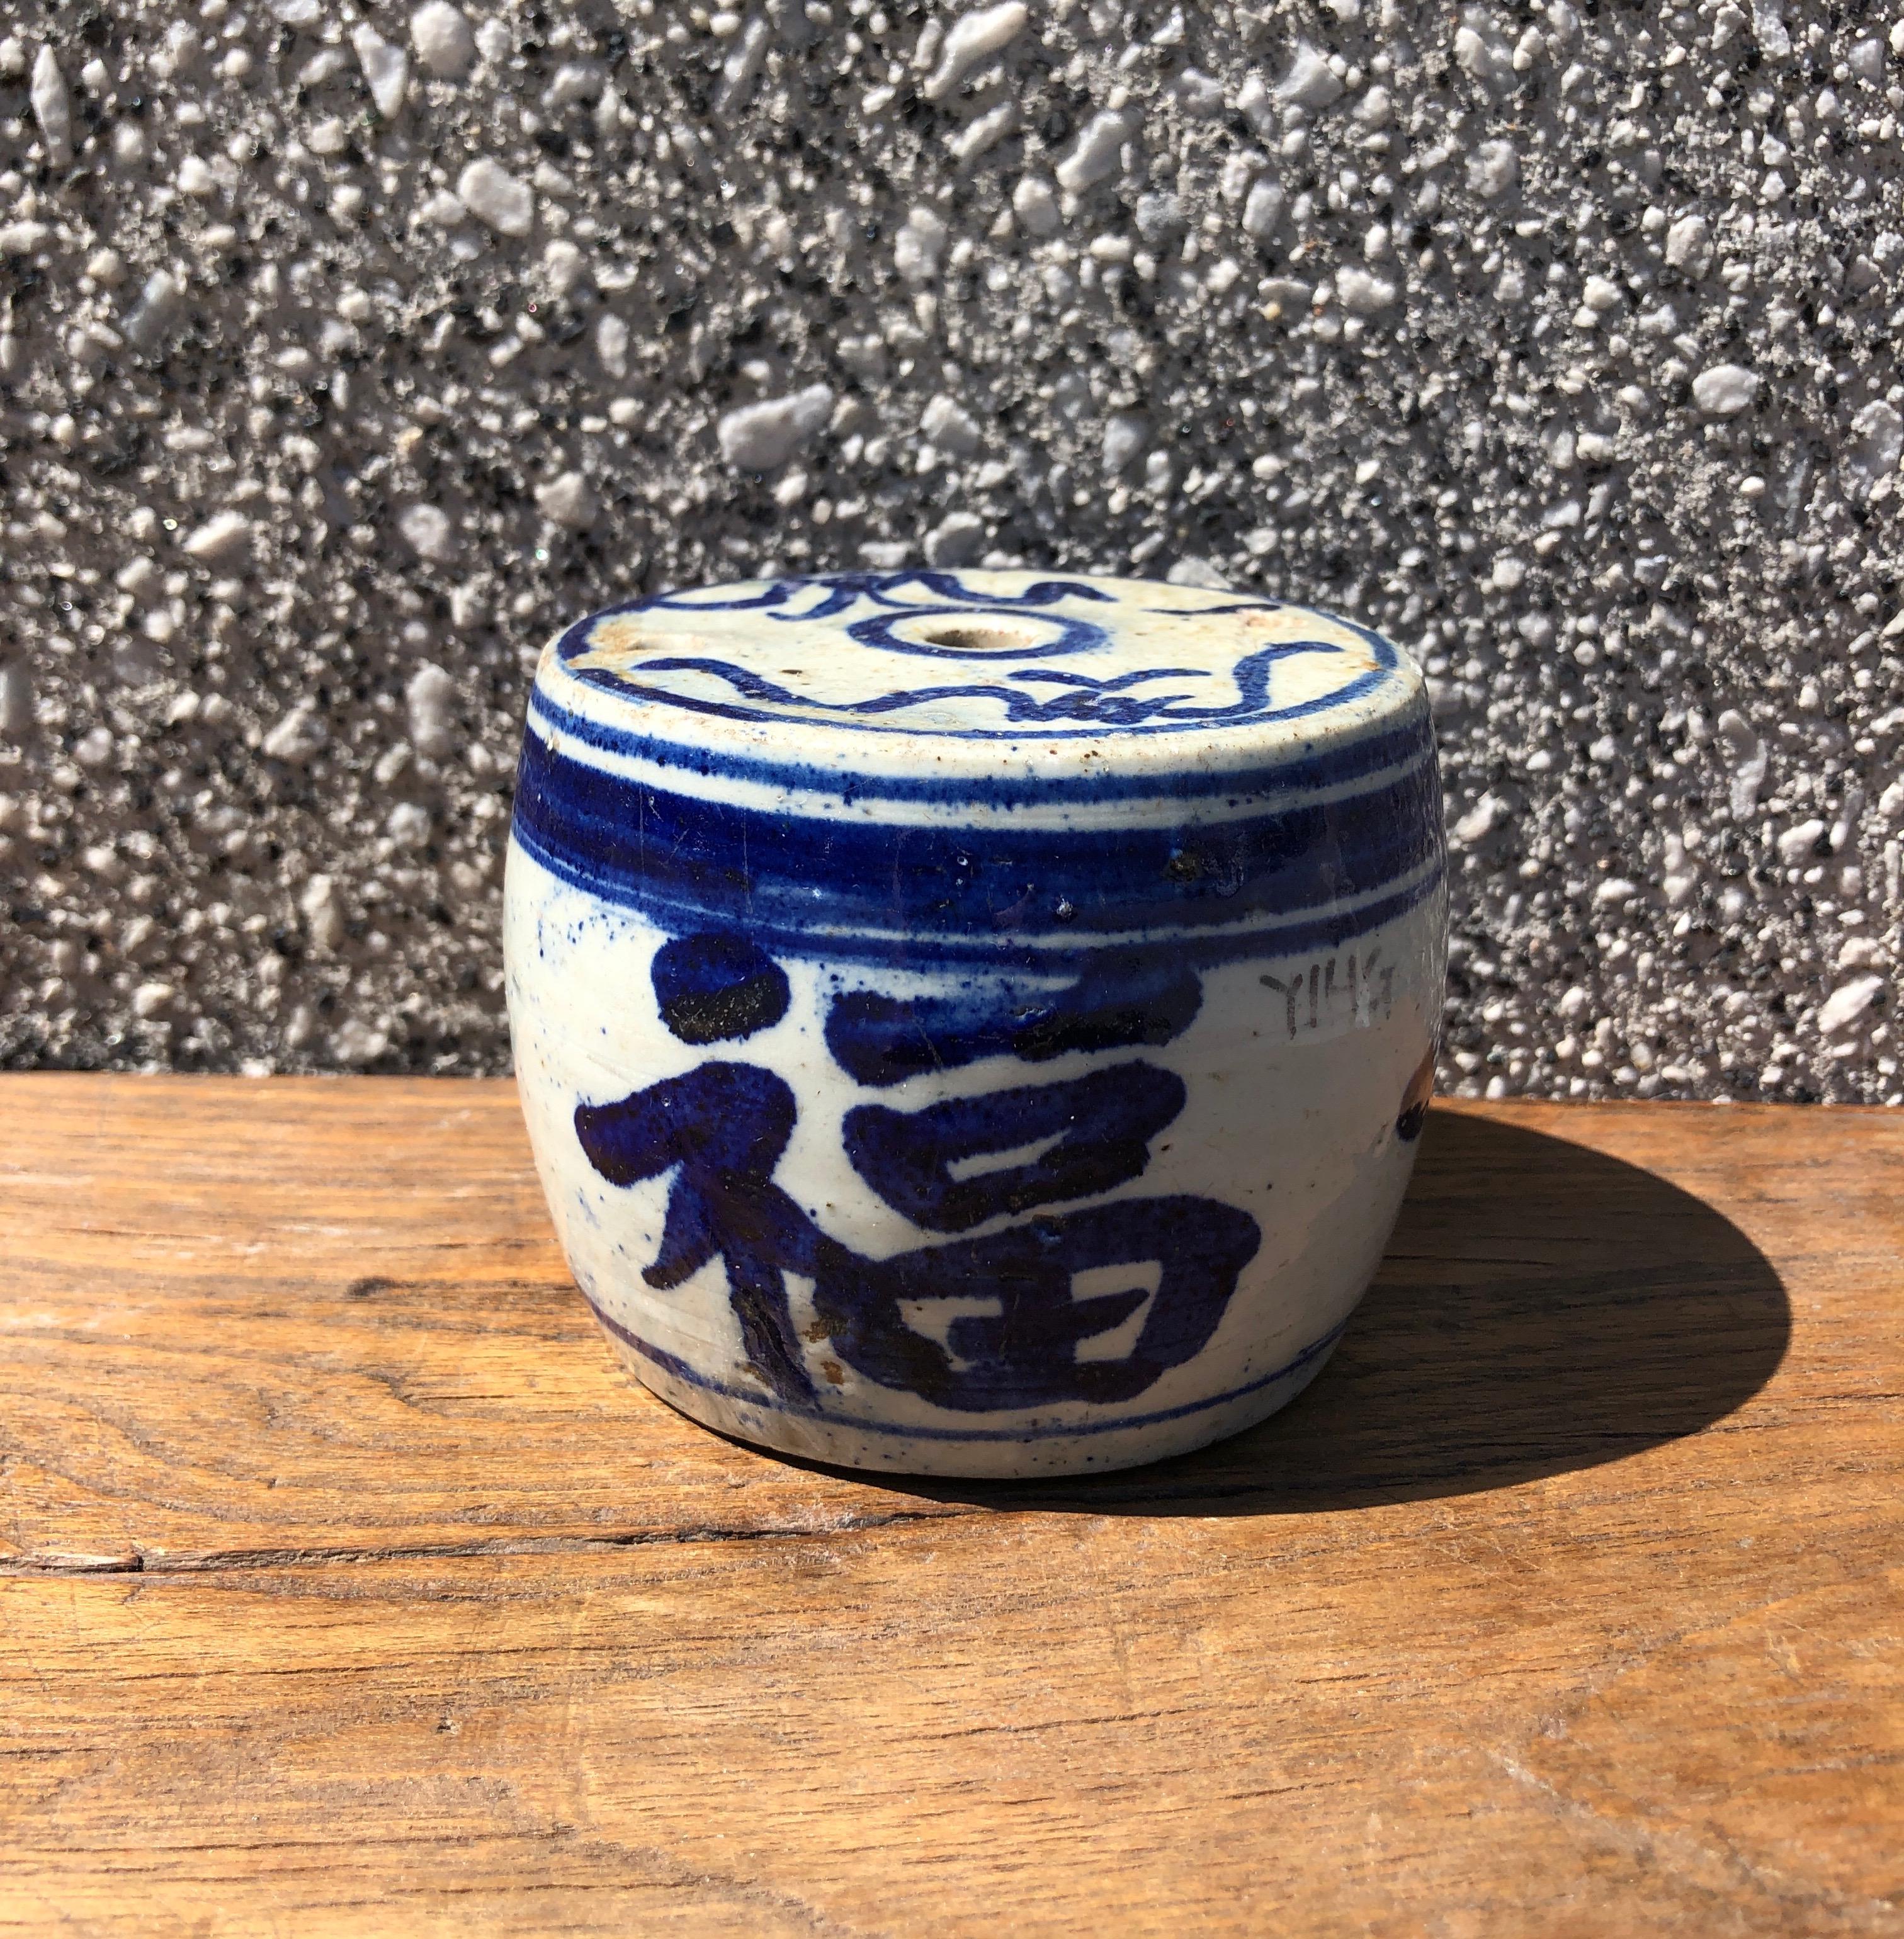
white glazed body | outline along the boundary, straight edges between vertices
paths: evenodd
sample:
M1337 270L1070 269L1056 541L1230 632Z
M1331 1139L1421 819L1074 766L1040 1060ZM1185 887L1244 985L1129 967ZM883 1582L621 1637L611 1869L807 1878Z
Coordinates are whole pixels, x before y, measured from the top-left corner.
M1113 1469L1194 1449L1272 1414L1319 1373L1378 1264L1408 1182L1430 1077L1445 963L1446 899L1432 737L1418 676L1387 642L1331 615L1133 583L919 574L848 576L632 602L553 642L538 677L507 864L504 940L517 1079L538 1167L569 1265L616 1350L643 1383L709 1427L803 1457L888 1472L1001 1478ZM683 955L741 963L744 1014L680 1009ZM840 1020L871 1007L899 1033L848 1040Z

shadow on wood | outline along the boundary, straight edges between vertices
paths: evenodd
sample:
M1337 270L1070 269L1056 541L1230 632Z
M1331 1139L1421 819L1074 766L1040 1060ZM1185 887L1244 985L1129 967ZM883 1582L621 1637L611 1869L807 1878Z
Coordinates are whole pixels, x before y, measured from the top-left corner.
M1332 1360L1302 1396L1258 1428L1190 1457L1101 1478L1025 1484L895 1482L894 1491L998 1508L1108 1513L1250 1514L1348 1508L1471 1493L1607 1463L1705 1429L1740 1407L1771 1377L1790 1340L1790 1308L1778 1274L1739 1228L1696 1198L1647 1170L1580 1146L1507 1123L1441 1111L1431 1116L1414 1181L1382 1268Z

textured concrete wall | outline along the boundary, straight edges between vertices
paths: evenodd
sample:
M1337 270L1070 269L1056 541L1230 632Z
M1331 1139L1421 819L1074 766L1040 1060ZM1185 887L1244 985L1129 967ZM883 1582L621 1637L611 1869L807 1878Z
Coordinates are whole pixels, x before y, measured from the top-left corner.
M1211 576L1328 602L1390 631L1425 662L1444 738L1458 908L1446 1079L1468 1090L1896 1100L1904 629L1899 619L1904 25L1889 5L1289 3L1236 9L1078 0L952 11L886 0L375 7L344 0L74 0L0 41L0 423L6 466L0 601L0 1056L12 1062L489 1070L506 1063L495 916L513 747L533 650L560 619L637 587L925 557Z

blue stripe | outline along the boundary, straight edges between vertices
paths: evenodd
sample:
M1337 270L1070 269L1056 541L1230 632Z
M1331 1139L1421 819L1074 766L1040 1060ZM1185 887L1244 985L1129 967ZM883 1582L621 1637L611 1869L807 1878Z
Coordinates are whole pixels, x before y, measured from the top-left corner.
M678 1356L644 1341L617 1322L584 1292L583 1296L604 1329L669 1374L710 1393L794 1418L870 1434L908 1439L947 1441L1016 1442L1074 1438L1132 1429L1190 1417L1241 1399L1290 1377L1330 1350L1347 1329L1346 1319L1280 1368L1260 1377L1203 1400L1141 1414L1069 1424L1031 1425L1016 1428L977 1429L893 1424L790 1407L783 1401L727 1384L703 1374Z
M1162 774L1047 773L1022 776L894 776L859 774L811 764L775 761L712 750L660 735L614 726L564 706L538 684L532 693L531 713L565 738L608 753L706 777L760 784L796 791L818 791L852 800L888 800L1007 808L1046 802L1098 802L1124 799L1233 798L1338 786L1404 763L1433 759L1434 743L1425 694L1415 695L1394 725L1322 751L1257 760L1242 769L1186 769ZM609 689L625 696L629 690L617 684Z
M1074 978L1089 970L1093 957L1109 947L1081 939L1077 945L957 936L920 939L841 930L816 931L811 925L781 929L751 918L745 930L750 940L776 959L809 958L910 971L958 971ZM1141 946L1115 945L1120 967L1131 976L1180 965L1202 972L1226 963L1303 954L1336 948L1403 915L1440 890L1443 872L1438 870L1364 905L1191 939L1171 933L1148 939ZM675 934L690 933L705 921L690 911L657 906L636 894L606 887L586 869L574 869L523 840L525 851L569 887L641 915L659 928Z
M1432 763L1375 784L1359 796L1261 815L1171 827L1116 826L1065 829L897 825L763 811L642 785L557 753L532 732L525 737L516 801L515 833L526 850L561 878L602 899L640 910L667 930L738 930L774 953L854 956L854 936L880 960L900 955L925 963L1074 960L1134 932L1201 960L1263 952L1263 931L1304 919L1336 940L1364 932L1427 892L1442 845L1439 783ZM1363 896L1372 906L1345 912L1343 902Z

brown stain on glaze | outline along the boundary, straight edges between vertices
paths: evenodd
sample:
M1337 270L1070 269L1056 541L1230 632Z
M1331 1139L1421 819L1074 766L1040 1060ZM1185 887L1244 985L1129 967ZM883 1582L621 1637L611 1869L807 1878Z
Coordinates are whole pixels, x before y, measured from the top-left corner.
M1412 1142L1420 1135L1433 1093L1436 1056L1432 1049L1423 1058L1412 1076L1404 1095L1396 1124L1397 1135L1403 1140Z
M672 630L662 633L650 628L639 615L623 615L598 622L591 632L587 650L568 661L570 670L623 674L643 658L657 652L688 654L706 654L712 650L710 642L702 635Z

